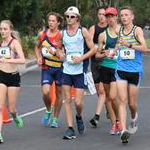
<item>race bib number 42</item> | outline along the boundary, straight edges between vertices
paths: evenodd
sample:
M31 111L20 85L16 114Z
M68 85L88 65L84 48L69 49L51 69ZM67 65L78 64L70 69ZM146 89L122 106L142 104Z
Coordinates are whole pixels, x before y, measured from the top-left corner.
M8 47L0 47L0 57L9 58L11 58L10 48Z
M126 49L124 49L120 50L120 57L123 59L135 59L135 50L134 50L130 48Z

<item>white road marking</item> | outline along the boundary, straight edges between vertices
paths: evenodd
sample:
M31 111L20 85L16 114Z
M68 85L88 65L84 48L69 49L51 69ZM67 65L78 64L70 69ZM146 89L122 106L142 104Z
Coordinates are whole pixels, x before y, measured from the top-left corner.
M44 108L40 108L36 110L29 112L28 112L19 116L21 117L22 117L22 118L36 113L42 111L46 109L46 107L42 107Z
M150 87L146 86L141 86L138 88L143 89L150 89Z

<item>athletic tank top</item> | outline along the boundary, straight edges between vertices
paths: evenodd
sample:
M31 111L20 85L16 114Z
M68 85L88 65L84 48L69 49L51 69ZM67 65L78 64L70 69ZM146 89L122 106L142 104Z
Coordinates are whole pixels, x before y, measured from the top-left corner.
M14 39L12 38L6 46L2 46L2 44L0 44L0 58L10 59L11 58L17 58L18 57L17 53L12 50L11 50L10 46Z
M105 35L105 45L104 49L109 50L113 49L112 50L115 48L117 41L117 35L115 36L110 35L109 30L109 28L108 28L104 31ZM109 68L115 69L116 67L116 58L111 59L107 57L106 57L102 59L101 67L102 66Z
M77 30L75 35L71 36L70 36L65 28L63 31L63 35L62 39L65 50L66 56L65 62L64 60L63 65L63 73L69 74L71 75L75 75L83 73L87 71L88 65L88 61L89 63L88 59L85 60L80 63L76 64L73 63L72 58L75 56L80 56L84 54L88 51L88 49L85 43L85 40L82 33L82 27L79 27Z
M61 37L61 34L59 30L55 35L51 37L52 36L48 37L47 35L47 31L49 30L46 30L43 34L41 38L41 53L43 57L43 63L42 68L44 69L48 69L50 67L61 67L62 63L60 59L58 58L60 57L55 56L49 52L49 48L50 49L54 51L58 50L56 49L59 45Z
M99 34L106 30L107 28L107 26L102 28L97 25L99 24L95 24L94 28L95 26L95 31L93 39L94 44L98 44L98 40ZM101 60L97 60L95 59L95 55L91 57L91 61L94 62L99 62L100 61L101 63Z
M125 46L120 46L118 52L119 50L119 53L117 61L117 70L125 71L130 72L141 72L143 71L142 62L142 52L135 50L131 48L129 48ZM134 31L135 33L136 26L133 26L133 27L129 34L125 35L124 32L124 28L123 26L120 28L119 37L120 38L128 42L133 45L139 45L139 43L135 36L135 35Z

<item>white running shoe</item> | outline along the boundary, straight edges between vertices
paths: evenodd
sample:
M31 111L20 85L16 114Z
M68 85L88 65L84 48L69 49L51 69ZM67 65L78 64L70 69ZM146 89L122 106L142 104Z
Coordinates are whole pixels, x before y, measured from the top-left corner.
M134 119L131 119L131 121L129 127L129 133L131 134L135 134L137 132L138 128L137 122L138 116L137 112Z

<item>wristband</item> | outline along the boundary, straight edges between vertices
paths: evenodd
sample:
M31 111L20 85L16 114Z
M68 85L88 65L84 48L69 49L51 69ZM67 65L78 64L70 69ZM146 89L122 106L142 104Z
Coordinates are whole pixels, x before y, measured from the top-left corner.
M129 48L132 48L133 45L131 44L130 43Z

